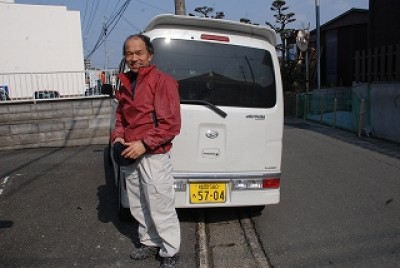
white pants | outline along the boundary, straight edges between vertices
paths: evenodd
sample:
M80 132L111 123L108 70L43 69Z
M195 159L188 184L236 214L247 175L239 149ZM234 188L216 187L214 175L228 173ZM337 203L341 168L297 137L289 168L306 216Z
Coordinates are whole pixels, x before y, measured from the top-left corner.
M160 248L159 256L164 257L171 257L179 252L181 239L180 232L180 226L175 207L175 194L173 186L174 182L172 175L172 165L169 153L164 154L146 154L133 164L125 167L125 172L126 184L130 207L131 212L133 216L139 223L139 229L138 231L141 244L149 246L155 246Z

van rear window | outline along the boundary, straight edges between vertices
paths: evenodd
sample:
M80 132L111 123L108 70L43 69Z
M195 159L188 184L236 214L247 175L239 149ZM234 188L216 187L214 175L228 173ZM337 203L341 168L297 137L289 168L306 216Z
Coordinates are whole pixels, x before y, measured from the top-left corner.
M199 41L166 39L154 39L152 43L155 49L155 54L152 62L156 64L158 68L174 77L180 83L180 96L182 100L204 100L210 102L215 105L254 108L270 108L275 106L276 100L276 86L273 66L270 52L266 50L235 45L223 44Z

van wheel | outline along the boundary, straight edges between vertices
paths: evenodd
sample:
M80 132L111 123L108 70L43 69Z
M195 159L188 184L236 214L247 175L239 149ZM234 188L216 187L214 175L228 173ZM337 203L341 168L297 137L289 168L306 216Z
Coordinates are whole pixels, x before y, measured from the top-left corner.
M123 183L120 177L120 172L118 172L118 216L121 221L128 221L132 219L132 216L129 208L125 208L122 204L121 200L122 198L122 187L123 187L122 183Z

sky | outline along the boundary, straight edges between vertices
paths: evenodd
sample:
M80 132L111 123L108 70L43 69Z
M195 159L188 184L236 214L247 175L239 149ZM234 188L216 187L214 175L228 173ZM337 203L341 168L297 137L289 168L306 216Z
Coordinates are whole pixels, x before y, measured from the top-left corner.
M129 4L113 29L109 28L109 34L105 42L94 51L90 57L92 67L103 68L117 68L122 56L122 44L127 36L142 31L153 17L160 14L174 14L175 10L174 0L131 0ZM80 11L81 27L85 57L93 51L95 45L102 33L103 25L111 20L122 8L126 0L14 0L18 4L51 5L59 5L66 6L68 10ZM262 25L267 21L275 25L274 12L270 10L272 0L185 0L186 14L191 13L201 15L193 11L196 7L205 6L213 7L215 12L224 11L225 19L238 21L242 18L250 19L254 23ZM294 12L296 21L288 25L287 28L300 29L310 25L310 31L316 28L316 0L286 0L286 5L290 8L285 12ZM319 0L320 26L352 8L368 9L369 0Z

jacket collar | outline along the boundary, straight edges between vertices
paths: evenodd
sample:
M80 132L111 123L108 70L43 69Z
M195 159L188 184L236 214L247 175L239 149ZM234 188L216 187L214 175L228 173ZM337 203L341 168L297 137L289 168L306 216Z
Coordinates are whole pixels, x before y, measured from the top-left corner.
M137 82L140 83L152 70L156 68L155 64L140 68L137 78ZM127 72L118 74L118 78L121 80L122 84L126 87L130 84L130 79L132 76L133 75L131 71Z
M145 67L140 68L139 71L138 76L137 78L139 83L148 73L149 73L154 69L155 69L156 66L153 64L151 65L149 65Z

